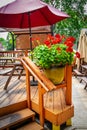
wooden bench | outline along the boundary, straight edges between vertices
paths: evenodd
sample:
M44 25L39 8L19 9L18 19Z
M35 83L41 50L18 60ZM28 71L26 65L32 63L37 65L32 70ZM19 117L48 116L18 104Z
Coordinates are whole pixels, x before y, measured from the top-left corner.
M83 73L84 73L84 76L87 76L87 64L85 65L81 65Z
M83 78L82 76L80 82L84 81L86 84L84 88L85 90L87 87L87 64L83 64L85 65L81 65L83 73L84 73L84 74Z
M80 76L80 77L85 75L83 74L76 69L75 69L73 70L74 74L75 77Z

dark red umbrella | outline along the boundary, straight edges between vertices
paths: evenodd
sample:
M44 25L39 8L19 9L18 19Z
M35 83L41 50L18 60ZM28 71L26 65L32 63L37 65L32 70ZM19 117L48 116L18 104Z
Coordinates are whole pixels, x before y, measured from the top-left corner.
M55 8L39 0L16 0L16 1L9 4L1 8L0 9L0 27L7 28L22 28L20 29L28 28L30 29L29 32L30 30L30 35L31 37L31 28L34 27L50 25L52 25L70 16L63 12L62 12ZM32 45L29 46L32 48ZM31 45L31 42L30 43Z
M16 1L9 4L5 6L0 9L0 27L18 28L26 28L40 26L52 25L70 16L68 16L68 15L63 12L62 12L55 8L45 3L40 1L41 0L16 0ZM29 21L29 15L30 17L31 24Z

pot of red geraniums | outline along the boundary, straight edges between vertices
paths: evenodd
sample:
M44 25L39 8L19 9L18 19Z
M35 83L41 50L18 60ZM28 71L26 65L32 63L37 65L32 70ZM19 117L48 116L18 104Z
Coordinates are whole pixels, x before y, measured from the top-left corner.
M40 40L37 39L36 41L40 44L35 48L34 47L33 54L33 60L35 64L43 69L46 75L54 84L58 84L62 82L64 78L64 70L66 65L72 65L75 56L79 58L80 58L80 56L79 52L74 52L73 45L74 47L75 38L70 36L71 37L66 37L62 35L58 34L54 35L56 36L48 35L46 40L41 45ZM34 40L33 42L35 42ZM54 72L54 76L53 74Z

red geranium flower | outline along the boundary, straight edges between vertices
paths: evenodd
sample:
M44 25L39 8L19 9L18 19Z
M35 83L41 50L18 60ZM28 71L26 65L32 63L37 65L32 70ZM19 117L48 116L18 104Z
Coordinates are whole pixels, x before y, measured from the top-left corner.
M69 53L73 52L73 48L69 47L66 49L66 52L71 52Z
M71 36L72 37L69 37L65 40L68 41L75 42L76 39L75 38Z
M80 58L80 53L78 52L76 52L76 57L79 58Z
M64 44L65 44L69 47L73 47L74 45L72 41L65 41Z
M55 36L57 43L60 43L62 40L62 36L61 38L60 34L56 34Z
M44 42L48 47L50 45L50 41L48 40L44 41Z

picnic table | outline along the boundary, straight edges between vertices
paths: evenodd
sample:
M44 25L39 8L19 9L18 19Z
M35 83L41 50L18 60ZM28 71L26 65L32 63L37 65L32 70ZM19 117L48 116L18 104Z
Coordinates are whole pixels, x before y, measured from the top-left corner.
M15 51L17 52L13 51L10 52L9 50L9 52L7 51L3 51L5 52L0 52L0 54L2 54L4 55L1 55L0 60L0 75L4 75L2 76L7 75L8 77L8 78L5 84L4 89L6 90L9 84L11 79L12 79L12 76L18 76L18 78L19 80L21 76L24 75L23 72L24 69L22 63L20 59L20 55L18 58L18 53L20 53L20 51ZM14 73L16 70L17 73L16 74ZM22 54L22 51L21 52Z
M20 60L20 58L14 58L10 57L12 58L8 57L10 58L4 58L6 59L2 58L4 59L0 59L0 61L4 60L4 68L2 68L3 70L2 74L0 69L1 76L2 75L6 75L7 73L8 77L8 78L4 87L5 91L6 90L10 82L10 80L11 80L13 75L15 75L14 72L16 71L14 70L19 71L20 69L20 73L18 72L18 74L15 74L19 76L18 77L19 80L22 74L24 69L22 64ZM11 68L9 69L6 70L5 68L5 72L4 70L5 66L7 68ZM11 61L9 65L8 63L9 59ZM13 62L14 59L15 62Z

